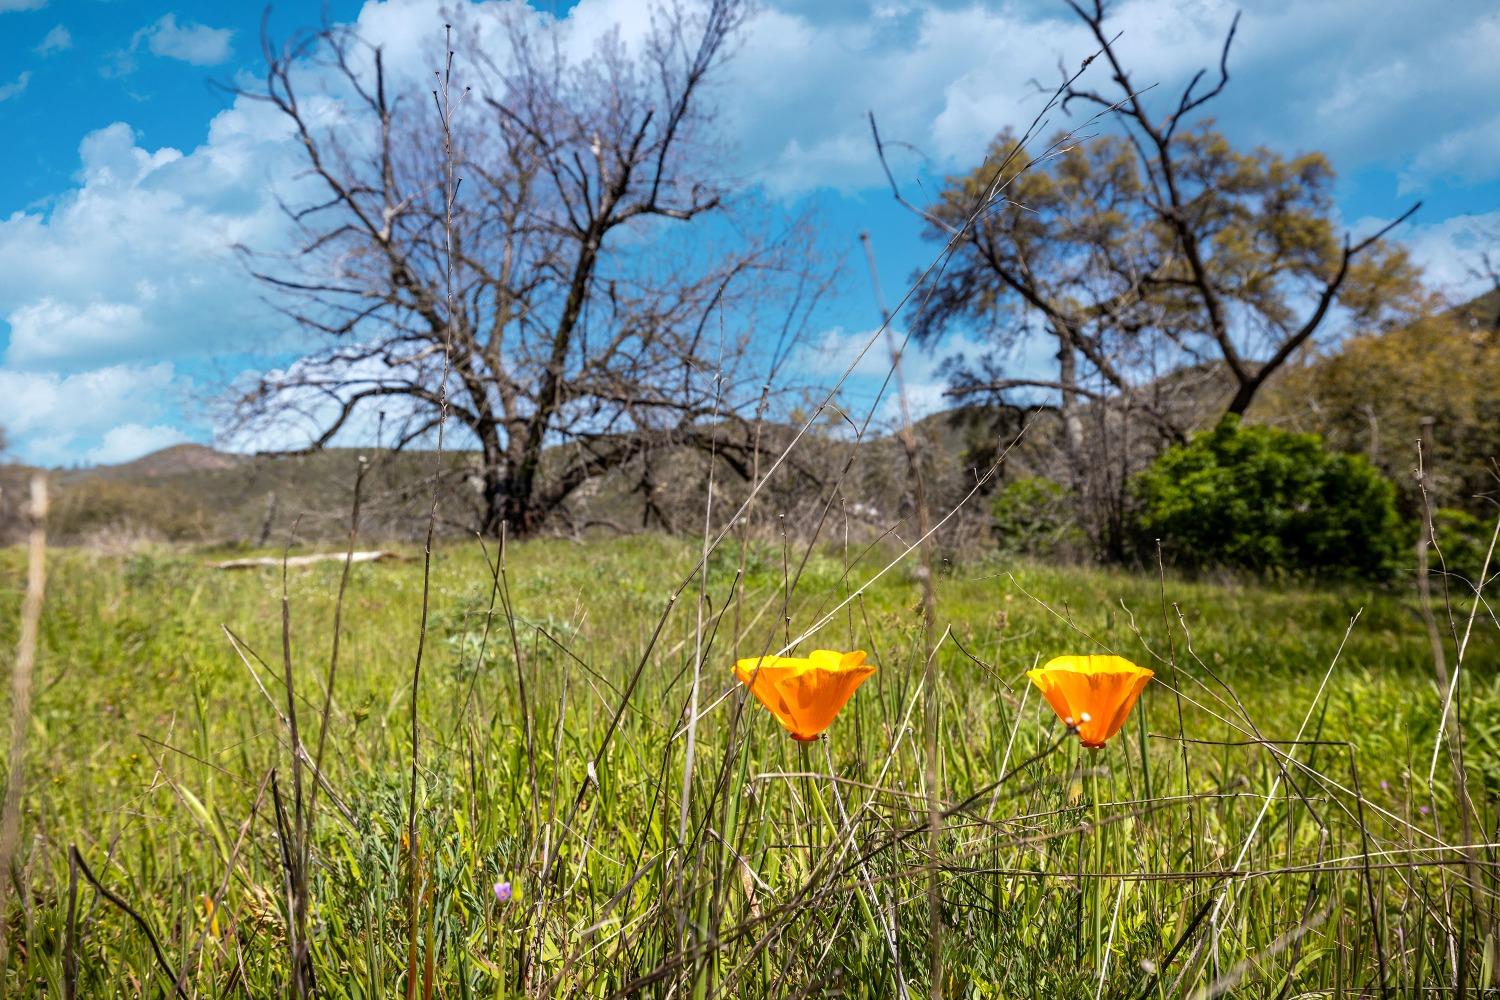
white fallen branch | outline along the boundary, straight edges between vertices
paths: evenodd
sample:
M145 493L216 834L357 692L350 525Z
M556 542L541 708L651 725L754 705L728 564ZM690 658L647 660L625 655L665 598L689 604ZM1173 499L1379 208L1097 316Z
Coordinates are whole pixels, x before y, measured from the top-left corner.
M342 562L347 558L354 563L374 562L390 560L401 560L405 558L400 553L382 550L371 550L349 553L321 553L288 557L261 557L229 560L210 564L212 568L220 570L237 570L264 567L281 567L283 564L289 568L301 567L326 562Z

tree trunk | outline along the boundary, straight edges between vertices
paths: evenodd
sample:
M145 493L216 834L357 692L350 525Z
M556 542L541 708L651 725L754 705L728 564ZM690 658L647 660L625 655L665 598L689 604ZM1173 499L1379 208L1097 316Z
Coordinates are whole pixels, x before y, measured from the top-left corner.
M1247 410L1261 384L1260 378L1240 381L1235 394L1226 410L1226 415L1243 416Z
M529 477L518 476L507 479L501 503L501 513L508 535L515 538L530 536L540 529L545 512L541 510L535 499L534 480Z
M1063 440L1065 459L1069 468L1069 483L1079 498L1083 497L1086 476L1083 449L1084 436L1079 408L1080 397L1076 390L1077 380L1077 354L1070 330L1057 329L1059 373L1058 382L1062 388L1059 414L1063 424Z
M512 488L508 471L510 467L502 452L497 434L491 428L488 433L480 433L482 455L481 484L483 507L482 533L485 537L498 538L508 519L507 502ZM516 534L515 525L509 525L509 534Z
M483 508L481 533L485 538L499 538L504 520L504 503L505 491L503 482L486 472L483 478L482 488L483 492Z

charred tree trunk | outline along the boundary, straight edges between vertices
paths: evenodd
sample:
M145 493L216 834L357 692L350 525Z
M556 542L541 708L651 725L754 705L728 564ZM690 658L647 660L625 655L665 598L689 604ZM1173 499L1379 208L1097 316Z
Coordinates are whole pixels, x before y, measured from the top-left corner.
M501 512L508 534L514 537L524 537L536 533L540 528L546 512L541 510L535 499L533 479L516 477L508 480L506 492L502 496Z
M496 471L494 467L487 466L482 477L482 496L483 504L481 532L484 537L493 538L499 537L506 518L505 500L507 492L504 476Z

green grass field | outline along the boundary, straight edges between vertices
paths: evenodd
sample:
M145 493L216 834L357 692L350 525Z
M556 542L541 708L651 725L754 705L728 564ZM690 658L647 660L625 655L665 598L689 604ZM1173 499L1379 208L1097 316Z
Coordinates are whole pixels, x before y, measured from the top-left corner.
M697 543L643 538L512 545L498 582L477 543L436 552L419 689L416 812L409 816L412 682L422 603L421 561L354 566L346 596L325 744L321 731L341 566L291 571L287 603L295 714L307 760L294 767L282 651L281 572L214 572L197 553L108 556L53 550L25 773L21 845L9 905L5 997L292 996L295 965L324 997L673 996L1074 997L1474 995L1497 982L1496 792L1500 792L1500 629L1490 608L1479 607L1459 677L1463 768L1444 738L1429 784L1443 699L1415 591L1215 584L975 559L938 574L935 688L924 690L925 633L916 563L906 559L850 600L896 554L726 543L696 578ZM798 648L866 649L879 667L818 744L798 745L732 679L733 660L778 649L826 619ZM1059 653L1119 652L1158 673L1125 728L1103 751L1081 750L1023 675ZM25 554L0 552L0 642L14 650ZM1455 589L1450 608L1461 639L1473 600ZM1443 604L1435 608L1449 671L1456 649ZM70 868L69 844L115 901ZM927 712L935 712L937 758L928 759Z

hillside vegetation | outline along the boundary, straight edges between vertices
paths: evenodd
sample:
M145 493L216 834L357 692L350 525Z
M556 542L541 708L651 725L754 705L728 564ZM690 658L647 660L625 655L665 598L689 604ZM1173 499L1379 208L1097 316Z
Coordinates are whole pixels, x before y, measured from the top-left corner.
M300 454L232 454L197 445L178 445L125 464L54 472L51 478L56 498L52 520L53 539L67 545L165 541L205 545L262 545L295 541L335 541L345 535L353 486L362 459L367 465L362 518L368 538L409 541L425 536L436 461L432 451L331 448ZM785 471L767 490L771 502L792 515L817 507L837 480L853 520L875 532L911 512L905 454L894 438L876 433L860 442L823 432L805 437ZM590 529L615 534L645 529L682 529L698 521L710 463L701 451L680 447L654 459L649 469L639 462L598 478L550 516L552 532L574 534ZM917 428L926 471L937 501L958 500L972 484L971 467L996 446L991 413L961 408L925 419ZM477 526L478 495L471 471L478 456L459 450L444 455L440 535L471 537ZM0 541L20 539L19 505L30 468L0 465ZM728 464L714 463L717 490L729 503L748 492L747 480ZM760 431L764 464L772 462L796 428L770 423ZM550 456L555 465L566 460L558 448Z

